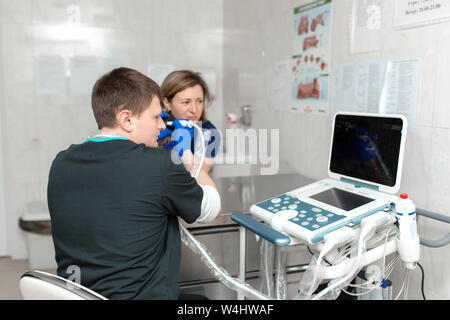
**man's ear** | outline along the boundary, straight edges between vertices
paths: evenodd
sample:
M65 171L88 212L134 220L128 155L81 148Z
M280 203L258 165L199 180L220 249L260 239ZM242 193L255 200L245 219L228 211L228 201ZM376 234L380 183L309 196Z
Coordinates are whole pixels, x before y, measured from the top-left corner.
M133 131L135 129L136 125L136 118L131 111L127 109L124 109L118 112L116 116L116 119L120 127L125 131L129 133Z

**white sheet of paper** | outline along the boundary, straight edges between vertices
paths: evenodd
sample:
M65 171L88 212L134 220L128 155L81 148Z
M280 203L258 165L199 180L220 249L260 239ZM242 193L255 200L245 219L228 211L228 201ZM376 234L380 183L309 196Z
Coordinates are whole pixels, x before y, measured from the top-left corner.
M352 23L351 46L351 53L355 54L359 53L379 51L381 48L381 32L382 10L382 5L381 0L353 0L353 18Z
M269 77L271 81L270 84L271 85L269 98L271 106L276 110L281 110L286 111L290 110L290 88L292 80L291 79L292 75L291 68L292 60L286 60L284 61L279 61L274 64L269 72L270 72Z
M36 63L37 70L36 75L36 88L37 94L65 94L66 85L65 82L65 73L64 58L59 55L41 55L36 58L37 65Z
M76 94L91 94L94 85L98 78L98 64L97 57L93 56L75 56L70 58L70 81L71 93Z
M337 65L333 69L334 75L332 106L333 114L340 111L400 114L404 115L408 118L409 130L413 131L417 131L417 123L418 97L420 82L420 57L405 57L403 58L384 59L356 62Z
M450 19L450 0L394 0L395 7L394 10L394 21L393 25L398 28L439 22Z

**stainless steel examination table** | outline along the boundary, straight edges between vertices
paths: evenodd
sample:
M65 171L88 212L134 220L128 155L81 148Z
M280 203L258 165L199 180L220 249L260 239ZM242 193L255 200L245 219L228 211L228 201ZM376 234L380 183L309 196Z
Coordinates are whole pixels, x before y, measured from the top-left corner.
M220 217L211 223L206 225L196 224L185 224L189 231L205 246L215 259L216 263L228 271L230 275L237 277L239 272L239 226L231 218L231 214L237 212L248 213L251 205L276 195L295 189L313 182L313 180L298 174L281 174L269 176L253 176L218 178L213 179L221 196L223 212ZM204 295L211 299L237 299L237 293L229 289L223 284L216 280L212 273L204 263L199 255L191 251L191 249L182 245L182 258L180 276L180 293L195 293ZM311 259L311 255L304 245L287 248L286 278L287 286L287 298L293 297L297 292L301 275ZM245 281L257 289L259 285L259 273L260 249L256 237L252 232L246 231L246 277Z

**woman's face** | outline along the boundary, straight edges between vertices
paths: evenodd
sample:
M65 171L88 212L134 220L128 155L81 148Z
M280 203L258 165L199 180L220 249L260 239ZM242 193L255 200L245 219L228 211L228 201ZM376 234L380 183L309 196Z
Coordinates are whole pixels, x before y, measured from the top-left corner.
M177 93L173 98L170 103L167 98L164 98L164 104L167 110L171 112L174 117L180 119L178 118L188 119L194 121L199 121L201 117L202 113L204 109L204 93L202 87L199 85L195 85L195 86L187 88Z

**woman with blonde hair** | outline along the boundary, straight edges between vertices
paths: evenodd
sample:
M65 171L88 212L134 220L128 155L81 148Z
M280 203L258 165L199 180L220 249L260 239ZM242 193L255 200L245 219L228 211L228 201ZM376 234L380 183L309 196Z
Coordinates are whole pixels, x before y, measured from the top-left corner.
M200 122L205 139L206 154L204 163L202 169L208 173L211 169L212 165L219 149L221 141L220 134L216 128L206 117L206 102L210 103L212 99L207 85L199 73L187 70L173 71L166 77L161 86L162 98L164 109L169 115L168 121L173 121L176 119L188 119L195 122ZM159 140L159 144L164 146L167 149L172 149L175 143L169 142L173 131L171 129L162 131ZM194 155L194 139L192 139L191 146L191 151Z

